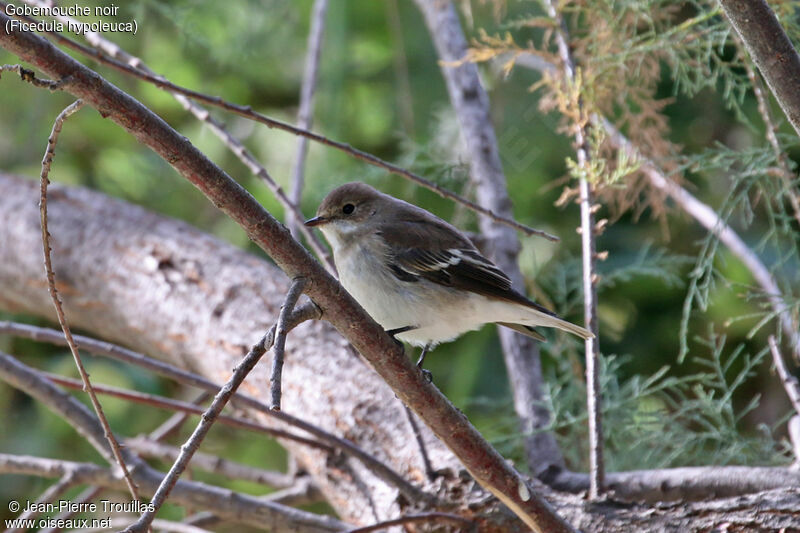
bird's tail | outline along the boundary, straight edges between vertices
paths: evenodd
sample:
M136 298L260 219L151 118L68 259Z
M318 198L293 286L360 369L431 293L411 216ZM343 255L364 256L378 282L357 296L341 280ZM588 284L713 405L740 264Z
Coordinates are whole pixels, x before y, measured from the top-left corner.
M551 317L552 321L552 324L542 324L545 325L551 325L554 327L586 339L594 338L594 334L587 329L557 317Z
M535 335L531 335L522 329L532 328L540 326L547 327L554 327L586 339L595 337L589 330L562 319L554 314L532 307L519 304L516 308L515 316L504 316L502 321L498 321L500 324L537 338ZM505 310L510 309L506 306Z

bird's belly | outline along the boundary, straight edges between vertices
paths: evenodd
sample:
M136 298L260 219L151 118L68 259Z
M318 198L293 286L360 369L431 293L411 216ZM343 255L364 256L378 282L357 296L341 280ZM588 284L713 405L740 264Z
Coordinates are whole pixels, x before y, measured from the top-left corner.
M478 318L480 306L486 302L484 297L471 293L456 292L423 279L416 281L402 281L397 278L371 254L354 253L349 255L353 258L348 264L339 266L340 281L345 288L384 329L389 330L411 326L415 329L396 335L398 339L419 346L449 341L465 332L478 328L484 321Z

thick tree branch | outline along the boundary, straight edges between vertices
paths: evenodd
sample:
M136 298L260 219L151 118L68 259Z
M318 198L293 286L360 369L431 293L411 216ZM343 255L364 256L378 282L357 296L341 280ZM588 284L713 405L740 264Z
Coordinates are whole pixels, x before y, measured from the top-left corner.
M441 61L442 72L469 156L471 180L476 184L477 201L484 207L509 218L513 218L512 205L508 193L494 129L492 125L488 95L482 86L476 66L470 63L460 63L467 53L467 44L455 9L450 2L434 2L427 0L418 0L417 5L422 12ZM498 329L511 385L515 409L520 420L522 433L526 435L525 444L529 468L536 477L565 467L564 460L552 433L542 430L550 424L551 416L544 402L544 385L538 347L533 340L502 327ZM514 231L492 220L481 218L479 224L488 244L488 253L499 267L510 276L514 285L521 290L525 285L517 260L521 245Z
M505 218L432 182L413 172L344 143L330 139L318 134L266 116L253 110L250 106L241 105L228 102L219 97L211 96L173 84L161 76L157 76L140 70L54 32L45 32L58 42L88 57L122 72L150 83L169 92L182 95L197 101L214 106L263 124L271 128L282 130L308 139L341 151L355 158L394 174L401 176L415 183L482 215L509 226L528 235L538 235L556 243L559 238L544 231L532 228L514 220ZM5 2L0 1L0 8L6 6ZM29 20L34 20L27 17L20 17Z
M238 344L268 327L266 320L277 312L279 295L287 288L274 268L206 236L181 223L149 215L141 209L85 190L53 186L50 196L51 219L61 230L60 240L69 250L58 255L57 271L62 272L72 296L66 305L75 326L93 330L187 364L216 379L226 376L241 354ZM300 326L289 342L301 336L310 341L286 347L292 353L285 370L287 404L297 408L318 427L294 418L295 426L306 429L319 439L346 450L347 441L339 443L318 426L344 434L360 445L352 454L368 452L419 483L427 480L400 404L336 335L317 321ZM43 316L52 311L47 292L35 272L38 265L38 219L35 183L0 176L0 307ZM350 522L364 525L406 514L436 510L457 511L418 504L411 508L397 505L398 491L390 480L383 486L377 472L354 461L286 443L291 454L308 470L326 498ZM590 531L660 531L673 519L686 525L692 512L707 512L720 522L740 508L735 498L718 507L644 506L612 500L606 505L586 505L582 498L545 491L574 525L591 524ZM438 486L450 487L437 495L448 502L475 510L480 531L516 531L519 523L493 507L486 509L485 495L465 476L452 476L457 463L422 426L428 452L439 469ZM793 471L778 469L772 472L743 468L725 482L731 495L759 488L761 481L750 484L750 479L770 480L783 488L781 501L800 501L797 494L785 488L799 485ZM174 503L210 509L230 504L243 512L244 522L259 523L229 492L181 493L184 482L180 480L171 498ZM715 492L715 470L688 472L687 484L695 494ZM681 494L682 472L677 471L671 482L660 488L658 475L650 486L643 471L640 490ZM268 390L268 370L259 366L244 385L263 398ZM268 412L276 420L293 420L286 412L271 413L268 406L248 396L238 404L249 407L254 415ZM769 507L778 495L767 493L757 521L775 523L776 513ZM159 256L171 265L167 270L147 270L156 242L161 246ZM189 372L187 384L205 383L211 391L220 386ZM365 499L359 499L365 489L371 492L377 520ZM141 493L148 496L161 479L160 473ZM200 260L186 274L191 280L186 286L178 274ZM165 364L164 375L181 376L173 366ZM633 482L625 497L638 501ZM197 324L190 335L182 334L187 323ZM224 299L232 308L221 312L218 302ZM37 327L25 336L44 338ZM98 305L98 300L116 302L113 307ZM64 336L46 329L56 342ZM354 475L363 488L353 491ZM86 341L76 336L80 348L87 349ZM589 478L584 476L584 485L570 490L585 490ZM655 516L651 522L643 522L641 516ZM220 320L205 323L204 316ZM265 314L263 323L252 319ZM6 325L0 324L0 332L8 332ZM261 525L268 523L262 514Z
M208 111L179 92L169 92L181 105L198 119L206 123L210 129L254 175L263 181L290 214L302 218L298 202L291 201L280 186L272 177L266 169L245 147L242 142L230 133L223 123L212 117ZM114 43L104 38L101 34L94 32L87 32L82 35L93 46L128 68L162 80L167 81L163 76L159 76L153 71L139 58L131 55ZM298 229L306 238L308 243L327 268L333 272L333 262L329 252L311 229L303 226ZM61 43L73 45L73 49L93 57L102 57L102 53L79 44L56 33L52 33ZM66 16L57 16L56 19L66 24L77 24L77 20ZM43 7L47 3L37 0L22 0L29 5Z
M160 155L225 213L244 228L250 238L270 255L280 268L291 278L301 277L310 280L306 293L323 309L323 315L365 358L402 401L414 410L459 459L481 485L499 497L530 525L554 531L568 531L568 527L537 494L533 493L526 482L432 384L428 382L391 338L291 236L288 231L258 204L252 196L209 160L187 140L141 104L104 80L92 71L57 49L43 38L24 32L14 31L9 34L0 32L0 45L55 78L70 78L62 85L63 89L83 99L105 116L110 118ZM5 28L9 18L0 12L0 24Z
M718 0L730 22L744 43L749 53L796 132L800 135L800 77L800 58L774 13L765 0Z

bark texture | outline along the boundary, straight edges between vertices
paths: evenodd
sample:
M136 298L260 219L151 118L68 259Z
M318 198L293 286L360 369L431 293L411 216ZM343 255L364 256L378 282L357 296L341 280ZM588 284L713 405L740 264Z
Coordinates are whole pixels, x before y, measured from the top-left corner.
M269 262L236 249L181 222L165 218L95 192L53 184L49 198L54 265L68 318L74 326L179 364L222 382L245 352L274 321L289 284L285 275ZM425 440L435 466L453 472L430 485L399 399L330 326L316 321L302 325L288 337L284 381L284 410L353 441L423 488L430 490L466 516L478 518L481 531L525 531L518 519L496 503L479 503L487 496L460 467L452 454L424 427ZM703 502L639 504L609 500L588 504L580 496L554 492L540 484L534 484L563 517L583 531L705 531L730 523L730 531L765 531L800 527L800 490L786 489ZM54 317L41 266L37 182L0 174L0 309ZM287 442L289 453L308 471L326 498L346 522L362 524L393 518L411 509L397 491L354 460ZM262 399L268 398L268 359L245 382L243 391ZM416 506L418 510L435 510L431 504ZM101 483L118 487L117 479Z
M188 225L147 212L141 208L82 189L64 188L54 184L49 195L49 208L54 267L67 316L73 326L200 373L223 384L237 362L275 321L289 282L284 272L266 261L236 249ZM312 322L301 325L288 336L284 377L284 410L354 442L393 467L406 478L419 483L425 480L423 463L413 447L407 446L409 433L401 402L337 332L324 322ZM0 309L55 318L42 267L37 183L0 174ZM346 521L364 524L396 517L401 512L397 492L356 461L340 459L308 447L292 446L292 456L314 476L326 498ZM269 353L242 386L243 392L267 401L269 388ZM427 447L437 468L457 468L457 460L423 427Z

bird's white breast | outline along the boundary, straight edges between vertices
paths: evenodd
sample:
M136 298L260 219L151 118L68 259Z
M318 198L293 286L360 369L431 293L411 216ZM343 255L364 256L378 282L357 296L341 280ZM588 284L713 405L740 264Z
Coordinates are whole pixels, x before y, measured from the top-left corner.
M322 228L332 246L341 284L384 329L388 330L412 326L416 329L396 335L398 339L420 346L449 341L467 331L476 329L486 322L486 306L490 302L484 297L476 294L453 290L423 279L413 282L399 280L386 265L386 255L381 242L374 235L358 239L343 239L337 232L327 228Z

